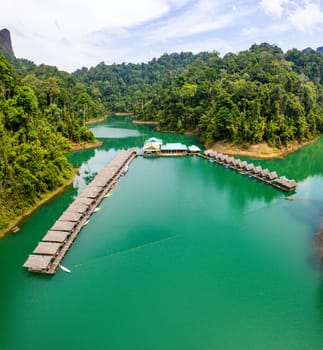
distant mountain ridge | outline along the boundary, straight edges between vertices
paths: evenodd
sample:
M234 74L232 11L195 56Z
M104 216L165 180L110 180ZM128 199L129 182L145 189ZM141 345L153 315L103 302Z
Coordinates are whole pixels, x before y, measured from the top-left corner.
M15 57L14 52L12 46L10 31L9 30L5 28L5 29L0 30L0 51L7 55L14 57Z

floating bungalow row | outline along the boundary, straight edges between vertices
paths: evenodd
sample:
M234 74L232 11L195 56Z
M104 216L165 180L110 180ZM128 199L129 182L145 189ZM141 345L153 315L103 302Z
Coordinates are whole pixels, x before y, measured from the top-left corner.
M97 206L113 186L118 179L124 172L128 165L138 153L134 148L127 151L121 151L106 167L101 170L87 187L83 189L74 201L59 218L38 244L26 261L23 266L27 268L29 271L50 274L54 274L62 260L84 225L86 224Z
M185 156L191 154L197 153L201 151L200 148L194 145L188 147L181 143L168 143L164 144L162 140L157 138L151 138L146 140L143 147L143 155L146 156Z
M203 155L201 153L201 156L210 160L210 161L214 161L225 166L235 170L241 173L246 174L257 179L272 185L282 190L287 191L292 191L296 189L297 184L295 180L289 180L284 176L278 177L276 171L269 171L268 169L264 169L260 166L255 166L254 164L242 161L231 156L225 155L221 153L212 151L206 150Z

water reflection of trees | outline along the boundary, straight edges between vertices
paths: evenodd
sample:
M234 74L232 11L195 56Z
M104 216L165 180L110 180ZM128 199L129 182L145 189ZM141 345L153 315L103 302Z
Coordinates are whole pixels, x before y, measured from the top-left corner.
M220 165L200 159L204 161L206 167L211 167L213 171L204 171L205 174L203 175L210 186L217 185L217 190L222 193L228 193L233 206L241 210L245 209L248 203L252 201L262 201L267 204L278 198L283 198L287 195L285 193L269 185L252 178L250 178L246 175L242 175L231 169L227 169Z
M73 166L77 168L81 167L82 164L95 156L95 149L85 149L87 150L78 151L70 153L67 157L69 161L73 164Z
M290 179L294 179L299 182L311 176L318 175L323 175L323 164L322 160L323 148L323 136L319 140L312 144L306 146L302 149L288 156L283 159L275 160L249 160L247 161L252 162L256 165L260 165L264 168L277 171L280 176L284 175Z

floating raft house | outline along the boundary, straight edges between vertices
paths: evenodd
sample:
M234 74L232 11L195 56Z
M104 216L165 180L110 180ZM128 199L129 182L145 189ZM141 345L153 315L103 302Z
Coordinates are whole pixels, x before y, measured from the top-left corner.
M240 173L248 175L261 181L271 185L279 189L287 192L294 191L297 185L296 181L287 179L285 176L278 177L276 171L269 171L268 169L264 169L260 166L255 167L253 163L248 163L239 159L225 155L221 153L207 150L203 153L197 153L197 155L204 158L222 165L237 171Z
M131 149L119 152L117 156L103 169L97 175L93 180L77 197L59 218L38 244L26 261L23 266L27 268L29 271L47 274L54 274L57 270L61 262L84 225L104 197L111 189L137 154L137 149Z

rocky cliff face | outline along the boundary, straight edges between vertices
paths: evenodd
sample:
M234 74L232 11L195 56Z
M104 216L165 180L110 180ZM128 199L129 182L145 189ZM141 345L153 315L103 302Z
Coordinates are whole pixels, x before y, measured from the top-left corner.
M12 46L10 33L8 29L4 29L0 30L0 51L8 55L13 56L14 56L14 54Z

